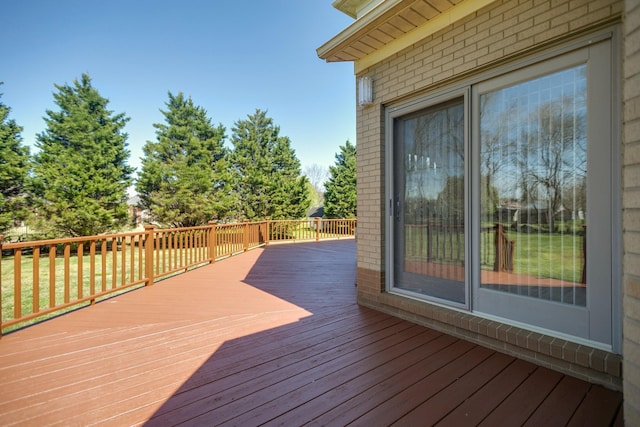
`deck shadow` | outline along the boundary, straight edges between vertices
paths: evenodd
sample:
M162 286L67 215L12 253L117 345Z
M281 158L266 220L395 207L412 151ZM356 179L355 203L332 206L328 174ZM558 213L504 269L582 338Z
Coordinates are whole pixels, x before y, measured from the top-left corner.
M621 418L622 395L375 310L364 308L356 304L356 251L354 239L332 241L271 245L192 271L6 336L0 342L0 425L255 425L263 423L270 425L345 425L353 421L362 425L414 424L429 425L439 420L449 425L476 424L482 420L507 420L513 426L529 420L535 425L572 420L583 425L606 425Z
M244 283L294 305L309 314L296 321L226 341L180 387L146 422L145 426L189 425L345 425L351 422L361 425L388 425L395 422L430 426L439 421L457 426L462 419L471 426L483 420L507 420L514 425L551 419L560 425L572 419L610 423L621 418L621 395L605 389L426 328L356 305L355 272L355 243L349 241L271 246L265 249L245 277ZM592 401L608 401L597 409L598 419L594 418ZM560 398L566 405L555 405Z

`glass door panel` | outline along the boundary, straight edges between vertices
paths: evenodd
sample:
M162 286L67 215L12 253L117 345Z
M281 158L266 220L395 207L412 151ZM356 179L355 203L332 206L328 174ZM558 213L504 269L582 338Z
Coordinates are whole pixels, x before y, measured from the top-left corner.
M475 260L472 277L473 307L474 311L608 345L612 345L613 269L613 208L616 196L613 187L612 100L611 85L602 82L612 82L610 42L603 41L479 83L472 88L472 152L474 169L471 197L473 232L472 253L479 253L479 260Z
M427 297L446 300L455 303L466 304L465 279L465 181L464 99L454 101L428 108L413 114L396 119L393 153L394 163L393 205L394 260L394 287L401 290L418 293Z
M481 288L582 307L587 305L586 279L587 153L587 66L583 64L480 95L480 196Z

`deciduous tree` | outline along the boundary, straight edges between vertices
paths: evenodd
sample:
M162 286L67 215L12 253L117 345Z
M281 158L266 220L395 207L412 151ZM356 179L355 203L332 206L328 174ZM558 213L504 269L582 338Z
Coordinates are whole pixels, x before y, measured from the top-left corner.
M312 198L313 206L322 205L324 198L324 184L327 179L328 175L328 169L318 164L313 164L306 167L304 171L304 174L310 182L313 191Z

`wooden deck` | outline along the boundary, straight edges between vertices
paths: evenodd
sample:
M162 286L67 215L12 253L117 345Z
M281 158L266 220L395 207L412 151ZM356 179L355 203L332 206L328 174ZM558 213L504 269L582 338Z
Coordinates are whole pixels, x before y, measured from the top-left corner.
M83 425L207 425L350 425L510 425L622 425L620 394L357 305L355 281L355 243L352 239L326 242L274 245L234 257L114 298L101 303L7 335L0 339L0 426Z

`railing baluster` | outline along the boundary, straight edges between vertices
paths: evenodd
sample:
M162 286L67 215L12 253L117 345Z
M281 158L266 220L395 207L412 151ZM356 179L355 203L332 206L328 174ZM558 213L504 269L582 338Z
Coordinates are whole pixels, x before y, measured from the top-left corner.
M196 232L192 230L189 234L189 242L190 242L188 251L189 255L189 264L193 264L196 259L196 246L197 248L196 241Z
M33 273L32 284L33 288L32 301L32 313L38 313L40 310L40 247L36 246L33 250Z
M56 303L56 257L57 245L53 244L49 246L49 308L55 307Z
M91 240L90 245L90 278L89 276L90 294L91 296L95 296L96 292L95 291L95 279L96 267L95 263L96 259L95 255L96 249L96 242ZM90 303L93 305L95 302L95 298L91 298Z
M18 318L22 316L22 289L21 266L21 259L22 251L23 250L19 249L14 252L14 317Z
M179 254L180 258L179 265L180 268L183 268L186 263L186 253L185 249L186 245L186 233L180 231L179 236L180 234L179 245Z
M111 240L112 260L112 289L115 289L117 286L117 260L118 242L115 237Z
M195 230L197 231L194 231L194 257L192 262L198 262L202 260L202 253L201 234L199 230Z
M143 269L143 247L144 245L142 236L138 236L137 240L138 244L137 245L138 269L138 273L137 280L142 280L144 276ZM153 253L151 256L153 257ZM146 257L144 257L145 259L146 261ZM152 262L153 264L153 260L152 258Z
M126 258L126 236L122 238L121 242L121 246L120 250L121 254L120 267L120 273L121 278L120 282L120 286L124 286L126 282L126 271L127 267Z
M160 245L160 253L162 261L162 272L164 273L166 270L166 234L165 232L161 232L159 233ZM156 266L156 274L159 274L160 272ZM158 267L160 264L160 262L158 262Z
M136 266L135 257L135 248L136 248L134 236L130 236L129 238L130 252L129 250L130 256L129 255L130 260L130 264L129 266L128 273L129 281L126 283L130 283L134 281L135 281L135 264Z
M77 299L83 299L83 284L84 286L83 279L83 243L79 243L77 250Z
M107 256L107 241L108 240L104 239L101 242L101 274L102 272L101 288L102 292L106 292L107 268L106 264Z
M178 267L177 262L176 250L177 242L177 236L175 231L171 231L169 235L169 272L175 269Z
M70 262L71 244L67 242L64 246L64 302L69 304L70 298Z
M165 233L166 245L166 251L167 267L165 271L165 272L170 271L172 271L173 265L173 247L174 231L168 231Z

